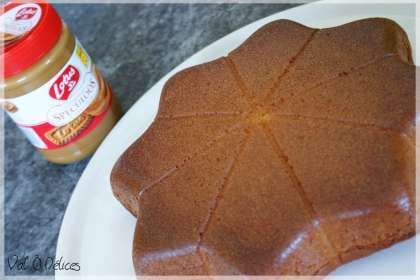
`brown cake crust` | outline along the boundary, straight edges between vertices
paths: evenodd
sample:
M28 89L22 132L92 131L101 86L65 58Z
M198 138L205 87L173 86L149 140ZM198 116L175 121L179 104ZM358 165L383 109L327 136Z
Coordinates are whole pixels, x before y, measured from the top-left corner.
M137 274L152 275L324 275L346 262L372 253L414 235L415 229L414 177L415 167L415 69L407 36L397 24L388 19L372 18L325 29L312 29L288 20L275 21L263 27L226 57L181 71L167 82L162 93L158 115L148 130L120 157L110 176L114 194L128 210L138 217L133 247L133 261Z

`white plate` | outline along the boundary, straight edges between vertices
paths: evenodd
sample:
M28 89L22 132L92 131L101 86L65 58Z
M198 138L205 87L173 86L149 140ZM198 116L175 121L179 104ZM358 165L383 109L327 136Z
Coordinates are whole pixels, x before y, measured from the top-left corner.
M317 2L288 10L257 21L234 32L210 45L194 55L170 72L137 101L106 138L85 169L75 189L67 208L63 221L58 241L56 256L70 262L79 262L81 267L80 272L64 271L56 271L56 279L62 279L66 276L99 276L112 275L127 276L131 279L135 279L131 256L131 251L135 220L117 201L112 194L109 179L110 172L115 162L125 149L148 128L156 114L162 86L173 74L187 67L205 62L223 56L236 47L260 27L271 21L282 18L288 18L312 27L320 28L339 25L351 21L368 17L386 17L397 21L407 32L414 46L415 8L398 5L328 4ZM413 238L373 255L348 264L337 270L333 275L415 275L415 240Z

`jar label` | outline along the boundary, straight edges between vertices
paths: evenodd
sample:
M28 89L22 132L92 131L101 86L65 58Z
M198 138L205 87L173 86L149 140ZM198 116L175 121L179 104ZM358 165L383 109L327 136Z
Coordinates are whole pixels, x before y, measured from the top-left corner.
M5 11L4 13L0 15L0 32L2 41L5 45L13 42L20 37L25 34L38 24L42 13L41 8L38 4L32 3L25 3L27 4L22 4Z
M3 106L10 116L24 133L33 145L41 149L51 149L58 148L76 141L91 131L103 118L110 107L111 101L111 90L93 65L90 58L78 41L76 41L75 49L69 60L55 76L38 88L22 96L3 100Z

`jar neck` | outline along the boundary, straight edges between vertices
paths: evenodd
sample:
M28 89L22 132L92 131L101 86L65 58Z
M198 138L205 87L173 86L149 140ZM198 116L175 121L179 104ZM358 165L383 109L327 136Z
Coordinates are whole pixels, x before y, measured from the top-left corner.
M54 76L65 64L70 58L73 53L75 46L75 38L64 22L63 23L63 28L59 39L53 48L36 63L18 74L6 79L0 83L0 89L4 94L4 98L12 98L27 94L37 88L44 84Z

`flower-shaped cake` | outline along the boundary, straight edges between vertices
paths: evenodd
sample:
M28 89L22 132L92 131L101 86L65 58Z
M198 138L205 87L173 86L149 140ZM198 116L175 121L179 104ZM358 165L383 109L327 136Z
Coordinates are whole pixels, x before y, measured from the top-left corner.
M327 273L344 263L393 244L414 235L415 101L415 70L407 37L398 25L387 19L367 19L328 29L312 29L287 20L275 21L263 27L226 57L181 71L168 81L163 91L158 114L152 125L121 157L113 169L111 178L114 194L138 219L133 246L133 260L137 274L157 274L161 275L200 274L316 275Z

